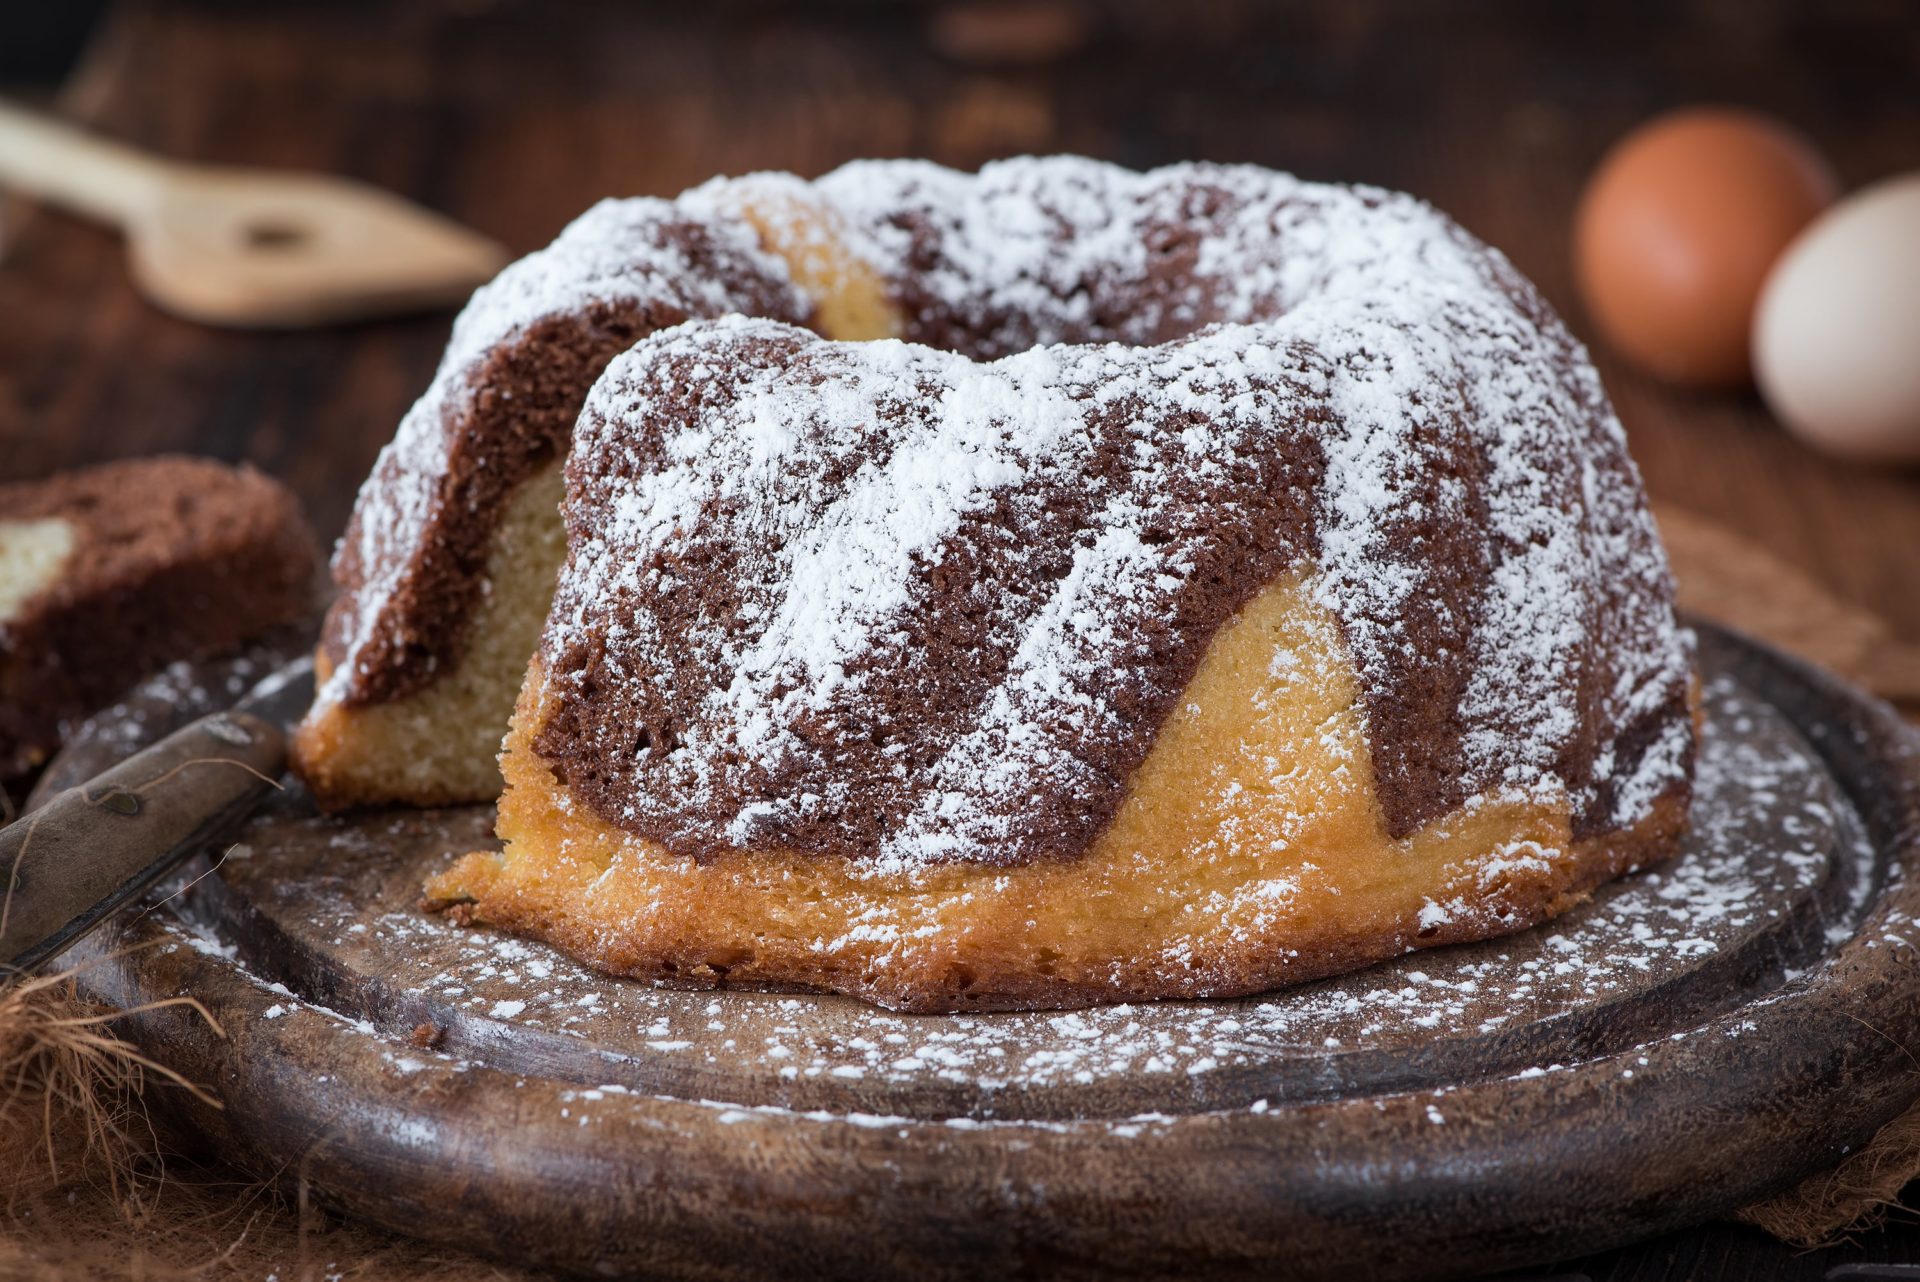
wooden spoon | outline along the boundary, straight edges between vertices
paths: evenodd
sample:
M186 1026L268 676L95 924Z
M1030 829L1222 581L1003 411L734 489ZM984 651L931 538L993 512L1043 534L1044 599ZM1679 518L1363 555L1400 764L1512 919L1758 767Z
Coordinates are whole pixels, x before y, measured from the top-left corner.
M92 136L70 125L0 102L0 181L73 211L119 226L128 237L134 281L154 303L179 315L211 325L284 329L456 304L505 266L503 247L438 215L364 184L328 176L172 163Z

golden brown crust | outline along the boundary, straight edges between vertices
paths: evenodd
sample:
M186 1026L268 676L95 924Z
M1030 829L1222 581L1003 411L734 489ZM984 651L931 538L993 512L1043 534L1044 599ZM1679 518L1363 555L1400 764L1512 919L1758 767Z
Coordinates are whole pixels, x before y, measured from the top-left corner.
M910 964L875 970L850 969L800 949L743 960L715 960L714 950L691 938L666 947L633 936L610 938L603 925L525 892L493 892L485 866L493 856L474 854L429 886L424 906L457 914L463 924L484 924L540 939L611 974L695 988L749 988L840 993L910 1013L1073 1008L1123 1000L1201 999L1246 996L1355 970L1411 951L1516 933L1551 919L1584 901L1594 889L1627 872L1668 859L1685 824L1686 798L1669 795L1641 825L1575 846L1547 872L1512 878L1481 899L1477 914L1431 928L1421 927L1417 911L1365 936L1333 930L1295 937L1290 947L1274 948L1262 940L1227 949L1184 974L1166 972L1123 956L1102 977L1049 975L1000 966L991 950L976 951L963 979L952 965ZM479 895L479 901L438 897Z

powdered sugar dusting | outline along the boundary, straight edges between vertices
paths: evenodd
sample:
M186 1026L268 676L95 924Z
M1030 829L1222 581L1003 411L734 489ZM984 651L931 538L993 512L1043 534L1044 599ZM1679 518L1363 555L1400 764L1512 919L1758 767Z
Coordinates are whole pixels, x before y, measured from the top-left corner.
M1283 453L1321 460L1306 527L1292 533L1319 600L1338 618L1376 719L1407 690L1443 689L1462 652L1472 654L1456 704L1426 714L1460 723L1452 801L1488 792L1567 804L1594 829L1632 824L1686 776L1693 734L1677 715L1692 658L1672 619L1667 571L1619 427L1582 352L1507 263L1418 200L1372 189L1319 186L1258 169L1183 165L1142 175L1084 160L1009 161L971 177L917 163L861 162L816 184L880 274L917 290L916 325L959 327L982 352L1023 348L991 363L908 343L823 344L776 323L733 319L677 327L619 357L595 387L577 437L572 550L544 647L550 658L604 644L604 680L668 685L697 679L656 659L685 623L653 608L676 589L678 558L704 538L738 560L742 606L694 622L711 671L728 674L667 744L639 747L651 784L627 791L626 819L735 791L745 795L722 826L729 845L779 839L868 802L908 768L856 776L823 743L878 730L863 689L911 667L927 577L987 539L968 523L983 512L1020 531L1023 512L1078 486L1090 508L1059 566L1031 596L1013 599L1054 547L1008 553L991 634L1012 660L917 774L914 803L873 853L882 872L948 859L985 859L1022 839L1034 799L1115 789L1086 745L1140 731L1117 671L1246 509L1236 505L1232 468ZM1434 769L1375 732L1382 775ZM1117 439L1132 454L1119 476L1094 473L1089 454ZM775 790L739 782L741 758L774 765ZM1583 734L1603 744L1589 775L1568 774ZM610 486L606 501L580 507L587 473ZM1155 274L1155 254L1189 255L1193 268ZM1631 728L1652 726L1648 747L1618 758ZM1419 644L1406 623L1419 614L1442 642ZM661 416L692 399L699 412Z

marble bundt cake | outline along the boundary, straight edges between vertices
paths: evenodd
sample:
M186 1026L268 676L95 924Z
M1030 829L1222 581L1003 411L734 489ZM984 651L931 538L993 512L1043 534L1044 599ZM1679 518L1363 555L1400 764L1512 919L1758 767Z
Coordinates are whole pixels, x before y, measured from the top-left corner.
M60 744L64 726L98 709L141 678L171 662L226 654L279 627L309 626L316 605L320 551L292 492L250 467L232 467L206 458L166 457L126 460L0 487L0 780L39 766Z
M1144 174L1066 159L1001 163L969 176L919 164L860 163L811 184L769 177L708 186L674 206L731 248L689 279L765 290L753 319L688 286L656 319L690 318L615 355L585 398L565 467L565 561L549 613L543 585L501 582L514 515L493 518L491 576L473 620L504 600L539 638L506 742L499 852L470 855L429 884L429 898L466 916L544 938L616 974L846 992L907 1010L983 1009L1248 993L1361 965L1411 948L1514 931L1563 910L1605 879L1670 853L1684 824L1694 749L1691 648L1673 618L1669 577L1620 428L1584 353L1507 262L1415 199L1237 167L1181 166ZM372 620L416 592L433 496L391 497L411 444L377 476L344 561L350 595L326 717L384 682L430 693L455 646L415 666ZM525 336L464 362L511 363ZM835 341L860 326L907 340ZM758 212L784 201L796 233Z

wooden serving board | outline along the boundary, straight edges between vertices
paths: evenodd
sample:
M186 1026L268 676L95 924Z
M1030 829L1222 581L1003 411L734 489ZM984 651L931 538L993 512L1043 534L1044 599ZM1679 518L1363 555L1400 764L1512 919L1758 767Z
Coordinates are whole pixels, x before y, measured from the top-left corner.
M1432 1276L1565 1257L1726 1213L1835 1162L1920 1097L1908 1044L1920 1030L1920 740L1883 706L1799 662L1711 628L1702 632L1708 718L1692 836L1672 865L1613 884L1568 917L1506 940L1420 953L1357 974L1253 999L1004 1015L901 1016L838 997L661 989L593 974L543 947L424 915L415 905L423 876L491 840L489 808L320 816L296 788L266 806L185 892L90 944L85 983L121 1007L191 992L222 1030L178 1006L128 1016L127 1035L220 1098L218 1111L181 1095L174 1118L251 1171L300 1182L346 1211L408 1233L583 1273L688 1278ZM163 729L195 697L156 688L75 744L48 787Z

